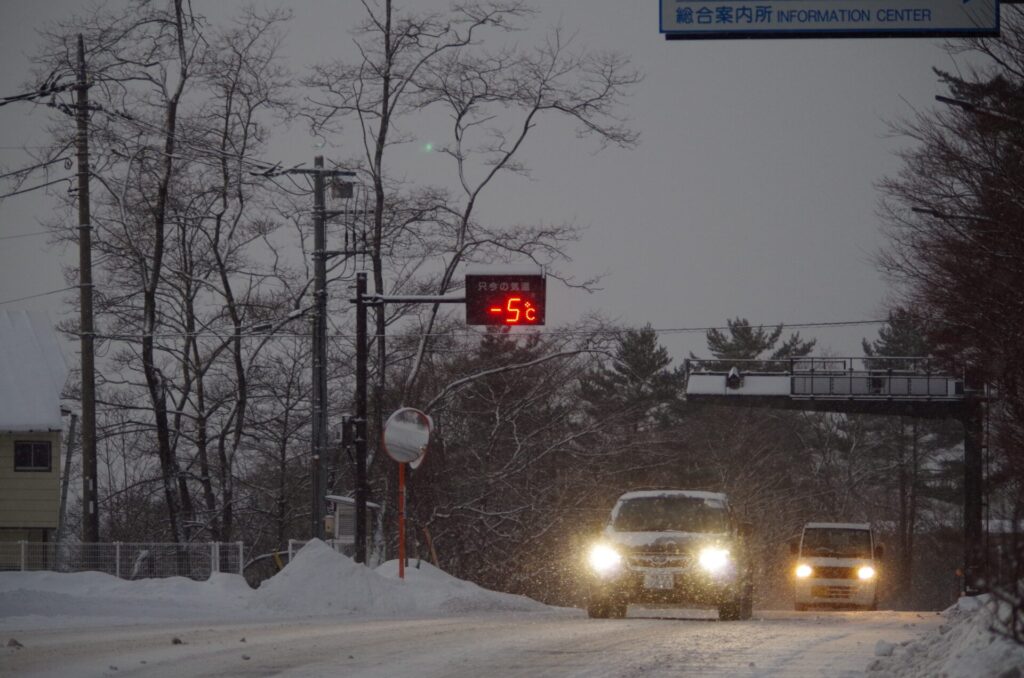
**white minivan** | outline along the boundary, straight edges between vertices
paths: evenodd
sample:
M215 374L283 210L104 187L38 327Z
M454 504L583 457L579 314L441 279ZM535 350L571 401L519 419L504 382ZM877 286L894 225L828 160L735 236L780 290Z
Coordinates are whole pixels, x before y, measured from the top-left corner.
M880 574L880 561L883 555L883 547L876 543L871 527L866 523L835 523L813 522L805 524L800 539L790 542L791 553L797 557L794 573L795 581L794 608L799 611L813 607L851 608L877 610L877 585Z

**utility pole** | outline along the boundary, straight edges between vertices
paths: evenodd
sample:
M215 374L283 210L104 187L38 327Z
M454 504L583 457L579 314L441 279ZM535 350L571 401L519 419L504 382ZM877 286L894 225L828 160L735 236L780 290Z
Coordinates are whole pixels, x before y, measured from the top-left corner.
M312 333L311 422L311 538L324 539L324 520L323 510L326 491L325 455L328 449L327 384L326 368L327 364L327 316L326 263L329 258L340 255L351 255L349 251L327 251L326 246L326 224L328 217L336 214L325 211L325 177L354 177L355 173L347 170L325 169L322 156L315 156L313 169L294 168L280 172L272 170L260 174L267 176L278 174L313 175L314 203L313 215L314 235L314 308Z
M336 256L354 256L360 253L356 238L346 239L344 250L327 250L326 225L328 218L345 212L328 212L325 208L326 177L354 177L355 173L347 170L325 169L323 156L315 156L313 169L270 170L261 174L268 177L277 174L313 175L314 206L313 213L314 237L314 306L312 336L311 415L311 538L324 539L324 519L323 510L326 492L325 459L328 449L327 384L327 260ZM362 531L363 539L357 541L356 561L365 563L365 511L366 491L365 468L365 386L362 415L358 416L355 424L361 433L356 440L357 454L357 470L356 496L357 506L357 536ZM365 273L361 273L363 284L365 294ZM365 335L365 308L362 327ZM363 371L365 381L365 355Z
M88 91L83 36L79 33L77 43L77 59L78 69L76 119L77 123L77 171L79 232L80 315L81 403L82 422L81 441L82 452L83 508L82 541L87 544L99 542L95 401L95 382L92 267L91 256L91 227L89 186L90 174L88 143Z
M366 462L367 456L367 365L368 361L367 332L367 272L359 271L356 277L356 387L355 446L356 453L355 532L355 562L366 563L366 508L368 491Z
M326 239L325 186L323 172L323 156L316 156L314 160L314 253L314 302L312 348L312 381L311 490L313 494L311 508L312 538L324 539L324 526L323 513L325 490L324 457L327 447L326 396Z

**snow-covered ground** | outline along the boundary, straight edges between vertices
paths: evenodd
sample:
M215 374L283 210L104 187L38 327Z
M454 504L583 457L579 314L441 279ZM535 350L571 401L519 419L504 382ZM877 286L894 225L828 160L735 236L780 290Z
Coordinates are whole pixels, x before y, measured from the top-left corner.
M837 676L874 675L1024 678L1024 648L992 635L988 609L979 600L965 601L944 613L804 613L759 610L751 622L719 623L707 612L632 608L627 620L588 620L580 610L549 607L524 597L488 591L424 564L406 569L406 581L398 580L396 561L373 570L357 565L320 542L310 542L283 571L254 591L237 575L220 574L203 583L184 579L125 581L100 573L0 572L0 676L121 675L169 676L216 675L367 676L584 675L588 676L657 675Z
M870 676L895 676L913 678L928 676L951 678L972 678L976 676L992 676L998 678L1024 678L1024 647L993 631L997 623L996 617L997 605L989 596L964 598L944 612L945 622L935 630L916 640L895 644L880 640L876 647L878 658L867 668Z
M45 572L0 572L0 630L27 630L78 627L97 624L133 625L137 624L199 621L220 622L260 621L343 615L385 617L505 610L535 611L552 609L529 598L486 590L474 584L450 576L426 562L406 568L405 582L398 578L397 561L390 561L372 571L335 552L317 539L300 550L291 564L253 591L240 575L214 574L205 583L179 577L130 581L95 572L67 573Z

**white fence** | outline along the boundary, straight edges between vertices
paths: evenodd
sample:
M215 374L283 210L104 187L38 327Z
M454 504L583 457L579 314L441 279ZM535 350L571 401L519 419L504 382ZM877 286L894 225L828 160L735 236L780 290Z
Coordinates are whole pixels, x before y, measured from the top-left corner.
M181 544L171 543L133 543L125 542L62 544L19 541L21 542L0 542L0 570L77 572L82 571L101 571L124 579L158 578L180 576L203 581L216 572L244 573L244 546L242 542L226 543L213 542Z

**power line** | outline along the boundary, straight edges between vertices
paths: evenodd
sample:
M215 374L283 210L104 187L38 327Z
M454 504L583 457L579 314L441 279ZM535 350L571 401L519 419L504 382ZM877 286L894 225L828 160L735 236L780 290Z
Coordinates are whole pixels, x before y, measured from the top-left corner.
M254 332L235 334L227 326L222 334L213 328L192 333L182 332L157 332L150 335L155 338L210 337L224 339L239 337L266 337L286 339L293 338L309 338L309 332L288 332L276 331L270 334ZM888 319L859 320L800 323L776 323L760 325L751 325L751 327L774 327L781 324L785 329L806 329L886 324ZM598 330L580 330L576 329L558 330L530 330L529 335L574 337L575 336L615 335L638 328L623 327ZM704 327L684 327L652 328L655 333L662 334L693 333L705 333L712 330L729 331L729 326L708 326ZM483 336L483 332L468 330L450 332L418 333L401 334L402 337L474 337ZM97 334L96 337L111 340L129 340L138 338L142 334L132 335L109 335ZM326 334L329 339L356 339L356 334L337 332Z
M52 160L39 163L35 165L15 170L4 174L0 174L0 179L1 179L20 174L24 174L43 167L63 161L65 170L69 170L72 169L72 159L69 157L59 157Z
M887 323L888 319L870 319L863 320L799 323L785 323L751 324L750 327L773 327L781 325L786 329L809 329L816 328L882 324ZM675 333L718 331L729 331L729 326L717 326L712 327L670 328L655 328L655 332L668 334Z
M183 147L198 153L206 153L230 161L249 166L252 170L258 170L257 174L279 171L281 166L267 162L249 158L243 155L234 155L228 151L219 148L201 138L197 139L179 130L174 136L175 141ZM108 110L101 106L93 104L92 109L120 119L135 126L145 133L162 135L166 134L166 130L160 126L122 112ZM215 135L221 133L216 130L195 125L191 127L202 134ZM90 123L90 127L97 131L109 133L109 129L99 127ZM192 158L197 161L202 162L204 158Z
M13 103L21 101L31 101L74 88L76 83L70 82L62 85L48 83L44 83L38 90L4 97L0 97L0 107Z
M11 299L0 301L0 305L4 305L51 295L73 290L78 289L76 286L73 286L47 292Z
M35 237L41 235L45 235L49 232L45 231L34 231L36 232L31 232L19 234L0 236L0 240L7 240L24 238L31 237Z
M71 182L72 178L73 177L68 176L50 181L18 190L14 190L14 192L5 194L0 196L0 200L11 197L33 192L33 190L38 190L47 186L51 186L55 183L60 183L64 181ZM69 187L69 193L71 193L71 189Z

